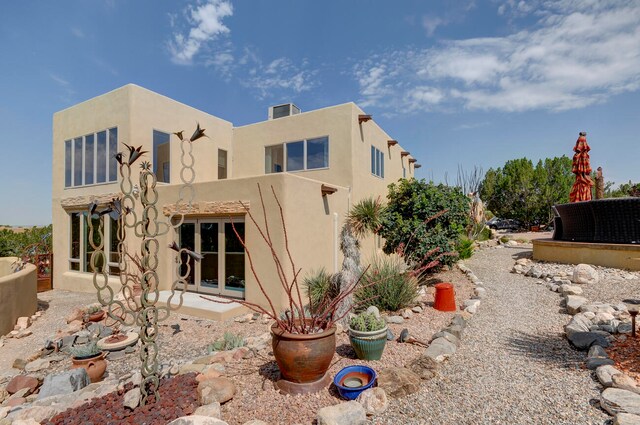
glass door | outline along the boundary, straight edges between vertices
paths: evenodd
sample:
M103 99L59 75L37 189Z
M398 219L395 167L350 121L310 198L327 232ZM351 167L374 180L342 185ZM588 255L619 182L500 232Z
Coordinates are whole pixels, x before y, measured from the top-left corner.
M181 274L186 273L187 267L183 262L187 261L191 269L186 280L188 291L211 294L219 294L237 298L244 298L245 286L245 254L243 245L238 239L235 232L244 239L245 235L245 222L241 219L233 219L233 225L230 219L201 219L197 220L186 221L179 227L179 246L203 254L203 260L197 263L190 256L183 254L181 270Z

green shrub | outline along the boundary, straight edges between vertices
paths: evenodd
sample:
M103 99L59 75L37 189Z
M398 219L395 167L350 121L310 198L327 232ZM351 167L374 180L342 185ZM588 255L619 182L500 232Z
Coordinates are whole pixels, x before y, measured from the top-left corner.
M324 301L327 299L334 299L339 293L339 288L335 284L331 274L327 273L325 269L323 268L317 271L313 271L303 279L303 286L306 291L310 301L310 305L312 310L319 306Z
M456 250L460 259L466 259L470 258L473 254L473 241L463 236L461 236L456 246Z
M510 239L508 237L504 236L503 235L500 239L500 241L502 244L506 244Z
M391 311L396 311L409 306L414 302L417 296L417 279L405 270L406 266L400 257L394 255L392 256L380 256L373 259L370 266L361 280L361 286L355 293L356 304L361 306L370 305L376 305L380 310Z
M86 307L86 313L90 315L97 313L102 310L102 308L101 306L96 304L93 304Z
M236 348L242 347L246 345L246 341L242 335L237 335L230 332L225 332L223 338L217 340L213 343L208 346L208 352L211 353L217 351L227 351L232 350Z
M428 183L424 180L409 179L389 185L388 202L382 214L382 223L379 234L385 239L384 253L403 253L408 264L419 266L427 265L436 260L441 264L452 264L456 259L456 255L442 255L453 253L460 233L465 232L469 223L470 199L462 193L459 188Z
M364 332L370 332L380 330L386 328L386 323L384 319L379 317L376 317L375 314L367 312L363 312L351 318L350 323L350 328L357 331Z

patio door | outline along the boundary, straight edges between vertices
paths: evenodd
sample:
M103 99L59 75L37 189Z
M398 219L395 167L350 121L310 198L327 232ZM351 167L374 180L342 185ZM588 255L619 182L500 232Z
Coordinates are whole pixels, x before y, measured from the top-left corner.
M186 248L201 253L204 258L199 262L194 261L191 257L185 255L183 261L188 260L191 267L190 273L187 279L187 290L200 293L224 295L239 298L244 298L245 284L245 250L234 232L233 226L241 238L245 238L245 225L243 220L233 219L233 225L229 219L198 219L196 220L187 220L179 227L179 244L182 248ZM181 270L185 271L187 266L183 265Z

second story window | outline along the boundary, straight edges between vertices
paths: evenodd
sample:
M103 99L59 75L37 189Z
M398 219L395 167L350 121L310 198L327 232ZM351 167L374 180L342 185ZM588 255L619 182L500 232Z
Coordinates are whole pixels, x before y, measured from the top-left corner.
M226 179L227 177L227 151L220 149L218 149L218 179Z
M153 171L156 175L158 182L166 183L170 183L170 134L154 130L153 131Z
M329 142L328 137L321 137L319 138L309 139L285 143L282 145L269 146L265 147L265 173L275 173L285 171L291 172L309 170L329 168Z
M64 153L65 169L65 187L76 187L117 181L117 163L114 157L117 150L117 128L112 128L65 141Z
M383 152L371 145L371 172L372 174L381 178L384 178L384 156Z

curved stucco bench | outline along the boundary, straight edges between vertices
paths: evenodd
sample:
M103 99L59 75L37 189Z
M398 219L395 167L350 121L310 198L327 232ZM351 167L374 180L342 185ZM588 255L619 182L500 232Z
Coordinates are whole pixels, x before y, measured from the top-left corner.
M13 264L19 259L13 257L2 257L0 260L0 335L4 335L13 330L16 322L19 317L30 316L36 312L37 306L37 276L36 267L32 264L26 264L24 268L17 272L13 272L14 268Z

